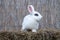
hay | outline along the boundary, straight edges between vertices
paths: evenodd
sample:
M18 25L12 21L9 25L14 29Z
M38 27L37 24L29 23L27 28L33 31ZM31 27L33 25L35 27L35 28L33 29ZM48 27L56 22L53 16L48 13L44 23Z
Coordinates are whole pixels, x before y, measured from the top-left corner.
M16 32L10 32L6 31L2 32L4 31L0 32L0 40L60 40L60 31L47 30L40 30L36 33L30 32L20 32L22 31Z

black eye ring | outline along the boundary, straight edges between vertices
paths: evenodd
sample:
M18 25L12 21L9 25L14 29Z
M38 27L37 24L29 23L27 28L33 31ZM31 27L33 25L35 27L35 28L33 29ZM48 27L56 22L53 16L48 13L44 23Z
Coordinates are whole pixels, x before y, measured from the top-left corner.
M33 14L36 16L38 16L38 14Z

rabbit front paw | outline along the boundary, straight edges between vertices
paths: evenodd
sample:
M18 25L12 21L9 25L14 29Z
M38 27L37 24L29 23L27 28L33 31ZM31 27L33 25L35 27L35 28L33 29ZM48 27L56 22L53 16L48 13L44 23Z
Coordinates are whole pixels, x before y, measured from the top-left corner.
M37 32L36 29L32 29L32 32Z

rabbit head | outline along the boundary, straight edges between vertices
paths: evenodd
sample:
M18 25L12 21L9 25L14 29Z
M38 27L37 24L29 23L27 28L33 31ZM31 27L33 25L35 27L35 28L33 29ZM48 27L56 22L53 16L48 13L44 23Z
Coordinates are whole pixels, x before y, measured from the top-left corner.
M38 21L40 21L40 20L42 17L40 13L36 11L35 10L33 6L34 5L28 5L28 10L30 14L32 17L33 18Z

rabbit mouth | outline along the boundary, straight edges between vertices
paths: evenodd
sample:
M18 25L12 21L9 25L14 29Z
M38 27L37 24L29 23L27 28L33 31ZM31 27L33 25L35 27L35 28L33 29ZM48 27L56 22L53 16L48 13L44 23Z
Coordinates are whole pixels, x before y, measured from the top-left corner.
M39 20L36 20L36 22L39 22Z

